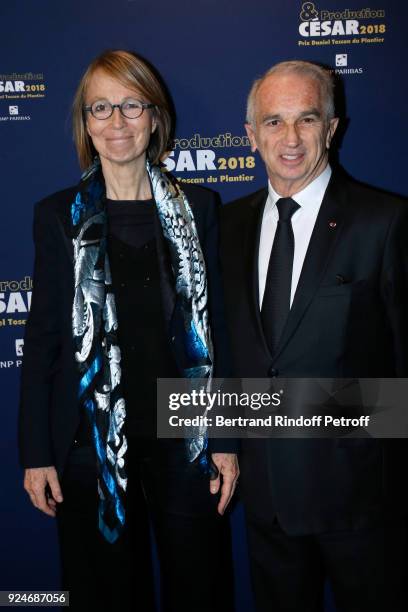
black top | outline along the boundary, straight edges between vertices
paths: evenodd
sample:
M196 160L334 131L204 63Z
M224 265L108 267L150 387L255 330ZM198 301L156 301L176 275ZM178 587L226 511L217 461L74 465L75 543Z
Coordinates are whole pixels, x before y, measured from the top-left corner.
M154 201L113 201L107 200L108 226L108 248L118 319L118 334L122 357L122 369L124 393L127 407L126 432L128 436L156 437L156 378L161 377L175 377L179 375L171 351L165 328L160 289L160 284L154 225Z
M154 240L154 208L155 204L153 199L138 201L117 201L106 199L106 208L108 217L109 231L110 236L112 236L131 246L140 247L150 240Z

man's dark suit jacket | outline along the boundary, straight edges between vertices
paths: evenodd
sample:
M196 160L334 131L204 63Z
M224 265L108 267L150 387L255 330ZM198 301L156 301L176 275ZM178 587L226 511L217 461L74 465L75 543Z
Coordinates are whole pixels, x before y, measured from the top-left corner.
M227 321L232 349L234 375L238 377L313 377L317 378L382 377L408 377L408 203L355 182L334 171L325 194L312 235L287 323L275 354L270 354L262 331L258 292L258 253L261 219L268 192L264 189L223 207L221 225L221 252ZM408 458L405 440L384 441L369 439L275 439L271 440L248 440L243 443L241 484L248 512L268 520L275 514L286 533L295 535L366 527L382 520L385 514L405 512L407 508L406 489Z
M34 288L31 309L26 328L21 390L19 429L21 466L28 468L54 465L61 474L79 424L78 386L79 378L74 358L74 347L71 316L74 290L73 253L70 208L78 188L71 188L52 195L37 204L34 217L34 237L36 249L34 272ZM229 359L226 337L218 256L218 214L216 193L194 186L182 185L183 190L186 194L192 208L207 267L210 321L216 358L215 375L226 376L229 366ZM161 278L161 291L167 328L171 337L171 323L176 298L166 242L162 234L158 218L156 218L156 238ZM235 452L236 444L230 441L210 440L212 452Z

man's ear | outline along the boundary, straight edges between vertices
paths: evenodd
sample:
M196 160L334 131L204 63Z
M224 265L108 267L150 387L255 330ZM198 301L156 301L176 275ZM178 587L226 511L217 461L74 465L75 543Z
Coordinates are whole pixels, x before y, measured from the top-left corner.
M251 146L251 150L254 154L256 152L257 148L256 138L255 133L253 126L249 123L245 123L245 127Z
M336 117L332 119L331 119L329 123L329 127L327 132L326 141L326 148L329 149L333 137L338 126L339 120L340 119Z

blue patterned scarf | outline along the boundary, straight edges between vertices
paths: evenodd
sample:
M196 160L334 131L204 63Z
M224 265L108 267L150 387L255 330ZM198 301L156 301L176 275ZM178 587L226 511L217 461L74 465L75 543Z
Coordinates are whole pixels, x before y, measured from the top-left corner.
M115 541L122 532L125 524L124 503L127 483L126 470L127 441L124 432L126 409L121 382L121 354L118 342L118 323L107 249L107 217L105 209L105 187L99 159L82 176L77 195L71 207L73 233L75 290L72 317L75 357L80 373L79 399L91 422L97 463L99 502L99 529L109 542ZM179 331L184 337L180 344L183 353L178 360L182 365L184 377L190 378L194 388L194 379L212 380L213 353L207 307L208 300L205 264L192 212L185 195L159 168L147 162L146 167L163 233L168 243L177 299L175 319L182 322ZM206 471L210 471L207 453L207 431L202 427L189 432L186 442L188 461L197 460Z

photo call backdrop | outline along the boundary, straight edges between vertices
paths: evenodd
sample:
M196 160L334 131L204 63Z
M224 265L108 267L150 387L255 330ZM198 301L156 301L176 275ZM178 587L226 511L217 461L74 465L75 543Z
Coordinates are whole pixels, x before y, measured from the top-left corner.
M330 67L339 79L339 109L345 130L337 141L337 159L353 177L392 192L407 195L406 77L408 5L404 0L319 0L310 3L297 0L178 0L174 2L143 0L13 0L1 3L0 76L0 159L1 185L0 296L1 464L0 529L1 554L0 571L0 590L49 590L58 588L58 554L55 521L35 511L22 487L22 472L18 465L16 434L20 368L23 357L24 326L30 306L33 261L32 222L33 204L44 196L78 182L79 170L71 135L70 110L74 91L87 64L104 49L120 48L133 50L148 58L161 73L173 97L177 118L174 145L165 165L180 180L218 190L224 203L263 187L267 179L260 157L252 155L244 128L246 97L252 81L279 60L294 59L317 61ZM252 612L242 508L238 504L232 515L236 578L237 612ZM327 611L334 610L328 593Z

